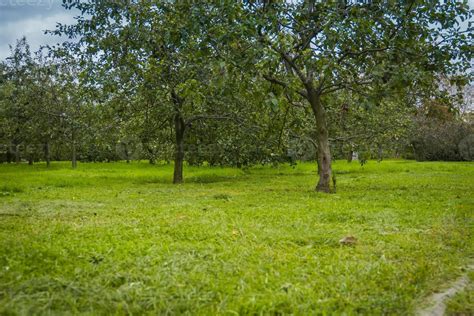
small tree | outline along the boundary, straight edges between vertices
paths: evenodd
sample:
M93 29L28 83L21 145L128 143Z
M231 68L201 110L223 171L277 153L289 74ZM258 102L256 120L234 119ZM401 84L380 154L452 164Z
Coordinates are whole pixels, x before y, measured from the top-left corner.
M186 136L196 122L206 120L230 120L233 116L229 110L230 104L221 107L221 103L209 102L206 89L216 79L219 62L209 37L213 24L221 18L223 8L210 3L149 1L134 3L87 1L64 1L65 8L78 8L84 15L72 26L61 25L55 33L81 38L75 45L70 43L66 46L70 52L81 55L94 56L91 71L85 76L95 84L109 87L110 93L132 95L145 102L141 105L153 106L155 114L170 125L174 133L174 142L175 150L173 183L183 183L183 167ZM135 109L129 109L143 115L143 108ZM160 122L154 122L153 126L160 126ZM145 119L144 124L151 125Z

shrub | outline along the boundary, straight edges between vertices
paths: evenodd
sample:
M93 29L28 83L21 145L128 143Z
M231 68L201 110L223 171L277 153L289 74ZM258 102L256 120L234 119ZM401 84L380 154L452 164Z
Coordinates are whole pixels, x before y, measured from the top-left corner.
M473 125L462 121L443 121L436 119L423 117L419 117L415 119L414 131L411 138L411 146L412 144L415 159L419 161L435 161L439 160L448 161L460 161L465 160L472 161L474 158L474 130Z

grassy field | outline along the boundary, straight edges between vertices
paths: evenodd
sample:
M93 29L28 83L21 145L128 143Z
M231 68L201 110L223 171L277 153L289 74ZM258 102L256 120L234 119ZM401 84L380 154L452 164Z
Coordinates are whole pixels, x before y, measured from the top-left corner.
M185 167L185 185L171 185L172 165L152 166L145 163L82 164L72 171L67 163L54 163L50 171L43 165L0 165L0 314L60 314L65 312L92 314L258 314L410 314L431 294L461 275L474 256L474 163L420 163L404 161L370 162L364 166L338 161L333 165L337 173L338 190L337 194L315 194L316 166L305 162L297 166L259 167L242 170L227 168ZM472 308L472 287L449 304L450 312ZM349 234L358 238L356 246L342 246L338 241Z

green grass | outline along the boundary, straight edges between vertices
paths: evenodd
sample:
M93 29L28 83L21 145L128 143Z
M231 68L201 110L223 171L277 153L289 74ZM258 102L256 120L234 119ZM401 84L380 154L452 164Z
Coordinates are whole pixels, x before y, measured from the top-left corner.
M288 166L251 168L247 170L227 168L185 167L185 185L171 185L172 165L152 166L145 163L81 164L77 170L70 170L68 163L54 163L50 171L43 165L28 166L0 165L0 315L81 313L90 314L261 314L409 314L432 293L459 277L474 255L473 221L474 163L420 163L404 161L369 162L365 167L340 161L333 165L337 173L338 191L335 195L315 193L316 167L311 163L300 164L294 169ZM341 246L338 241L349 234L359 239L355 246Z
M461 316L461 315L465 316L474 315L474 270L468 273L470 282L468 286L457 294L447 302L446 315L453 315Z

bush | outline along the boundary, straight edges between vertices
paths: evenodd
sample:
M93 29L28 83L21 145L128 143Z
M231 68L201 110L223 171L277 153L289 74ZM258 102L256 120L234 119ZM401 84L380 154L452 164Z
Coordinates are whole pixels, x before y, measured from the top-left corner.
M474 130L473 125L462 121L443 121L436 119L423 117L421 118L416 118L414 130L411 140L415 159L419 161L436 161L440 160L447 161L461 161L466 160L470 161L474 160Z

